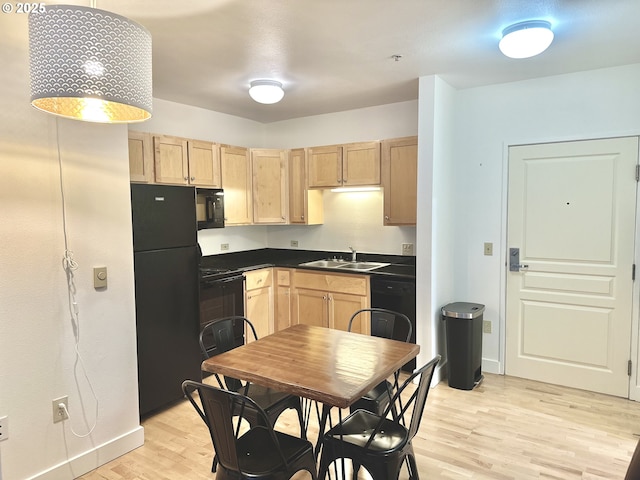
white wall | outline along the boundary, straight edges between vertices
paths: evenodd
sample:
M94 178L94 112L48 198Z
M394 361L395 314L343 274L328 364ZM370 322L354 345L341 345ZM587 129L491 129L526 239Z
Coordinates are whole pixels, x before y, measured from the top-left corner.
M0 415L9 417L9 439L0 444L1 477L5 480L20 480L37 476L43 479L69 479L81 474L141 444L144 439L138 416L133 264L128 169L127 131L125 126L107 126L64 120L37 111L29 105L27 34L27 15L4 15L2 21L12 22L11 31L20 37L19 43L0 35L0 46L3 50L23 44L21 51L3 60L0 78L0 215ZM79 313L79 347L87 377L76 359L74 326L68 309L67 284L62 265L64 250L61 195L58 165L56 130L62 160L69 246L79 266L74 275ZM51 400L68 394L71 420L53 425ZM109 286L103 291L93 290L92 271L93 266L108 266ZM92 387L98 399L97 425L90 436L80 439L72 434L70 428L81 434L86 433L96 419Z
M421 121L420 126L420 158L421 168L419 172L420 198L420 205L425 207L419 221L419 244L425 243L431 245L429 257L420 255L419 260L417 287L420 292L425 292L429 289L429 295L419 296L418 317L422 322L418 331L423 341L418 364L423 364L430 360L437 352L443 356L440 368L444 367L446 361L444 324L441 319L441 307L453 301L460 301L455 296L455 289L452 265L455 253L454 246L454 230L458 220L455 208L455 198L459 194L454 173L453 150L456 140L454 128L454 111L456 91L438 77L427 77L420 80ZM432 165L431 184L429 184L428 165Z
M488 371L502 371L504 335L504 291L505 253L508 247L505 236L506 204L507 149L508 145L619 136L640 134L640 64L458 91L455 102L455 126L456 138L454 146L455 180L457 188L455 211L455 242L454 287L457 300L486 304L485 319L493 321L493 333L484 335L483 352L483 368ZM483 242L494 242L494 256L488 257L483 255Z

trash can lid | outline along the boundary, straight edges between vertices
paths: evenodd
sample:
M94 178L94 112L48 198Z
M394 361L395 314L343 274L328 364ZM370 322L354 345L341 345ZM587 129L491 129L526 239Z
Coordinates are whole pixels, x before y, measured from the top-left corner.
M443 316L452 318L471 319L478 317L483 313L485 306L481 304L462 302L456 302L445 305L441 310Z

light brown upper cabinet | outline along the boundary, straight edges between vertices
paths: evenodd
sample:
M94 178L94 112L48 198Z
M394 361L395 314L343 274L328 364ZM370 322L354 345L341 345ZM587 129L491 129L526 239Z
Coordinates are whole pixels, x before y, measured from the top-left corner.
M220 171L219 150L217 145L211 142L198 141L163 135L153 136L154 144L155 176L156 183L191 185L214 187L220 187Z
M188 147L189 183L194 185L221 188L221 177L219 151L219 147L216 143L202 141L188 140Z
M225 225L240 225L251 224L253 219L252 210L252 185L251 164L249 156L249 149L242 147L237 147L226 145L220 145L220 151L222 186L224 190L225 202Z
M306 151L303 147L298 149L293 149L288 152L289 162L289 223L294 224L323 224L323 190L309 190L307 187L307 170Z
M187 140L183 138L162 135L153 137L154 143L155 179L156 183L179 184L188 184L188 153Z
M308 148L308 184L309 188L329 188L347 186L363 186L380 185L380 142L373 142L355 143L339 145Z
M308 149L308 188L328 188L341 186L342 182L342 147L338 145L330 146L313 147Z
M128 131L128 138L129 164L131 182L150 183L154 183L154 157L152 134L133 131Z
M287 223L288 198L287 181L287 156L285 150L265 149L251 149L251 161L253 196L253 223L260 224L282 224Z
M384 225L416 225L417 209L417 137L405 137L382 141L382 184L384 191Z
M342 172L343 186L363 186L380 185L381 177L380 142L374 141L375 142L357 143L348 144L343 146L343 161Z

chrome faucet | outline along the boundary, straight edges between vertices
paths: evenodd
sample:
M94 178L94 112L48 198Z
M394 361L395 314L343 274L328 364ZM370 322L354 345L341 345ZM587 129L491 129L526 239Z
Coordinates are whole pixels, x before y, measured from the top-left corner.
M357 261L356 258L357 253L355 249L351 246L349 246L350 251L351 249L352 256L351 260L352 262L356 262Z

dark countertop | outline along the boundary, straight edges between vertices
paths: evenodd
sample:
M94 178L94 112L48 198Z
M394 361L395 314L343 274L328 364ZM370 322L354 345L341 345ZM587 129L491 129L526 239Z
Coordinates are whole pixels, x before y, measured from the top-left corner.
M371 261L389 263L390 265L369 271L357 272L351 271L347 272L332 268L322 268L301 266L299 264L322 259L341 258L349 261L352 255L348 252L320 251L309 250L264 248L260 249L222 254L202 256L201 267L214 268L240 272L269 267L296 268L344 273L365 274L373 276L396 277L406 280L415 279L415 256L410 256L364 253L358 252L357 257L358 261Z

